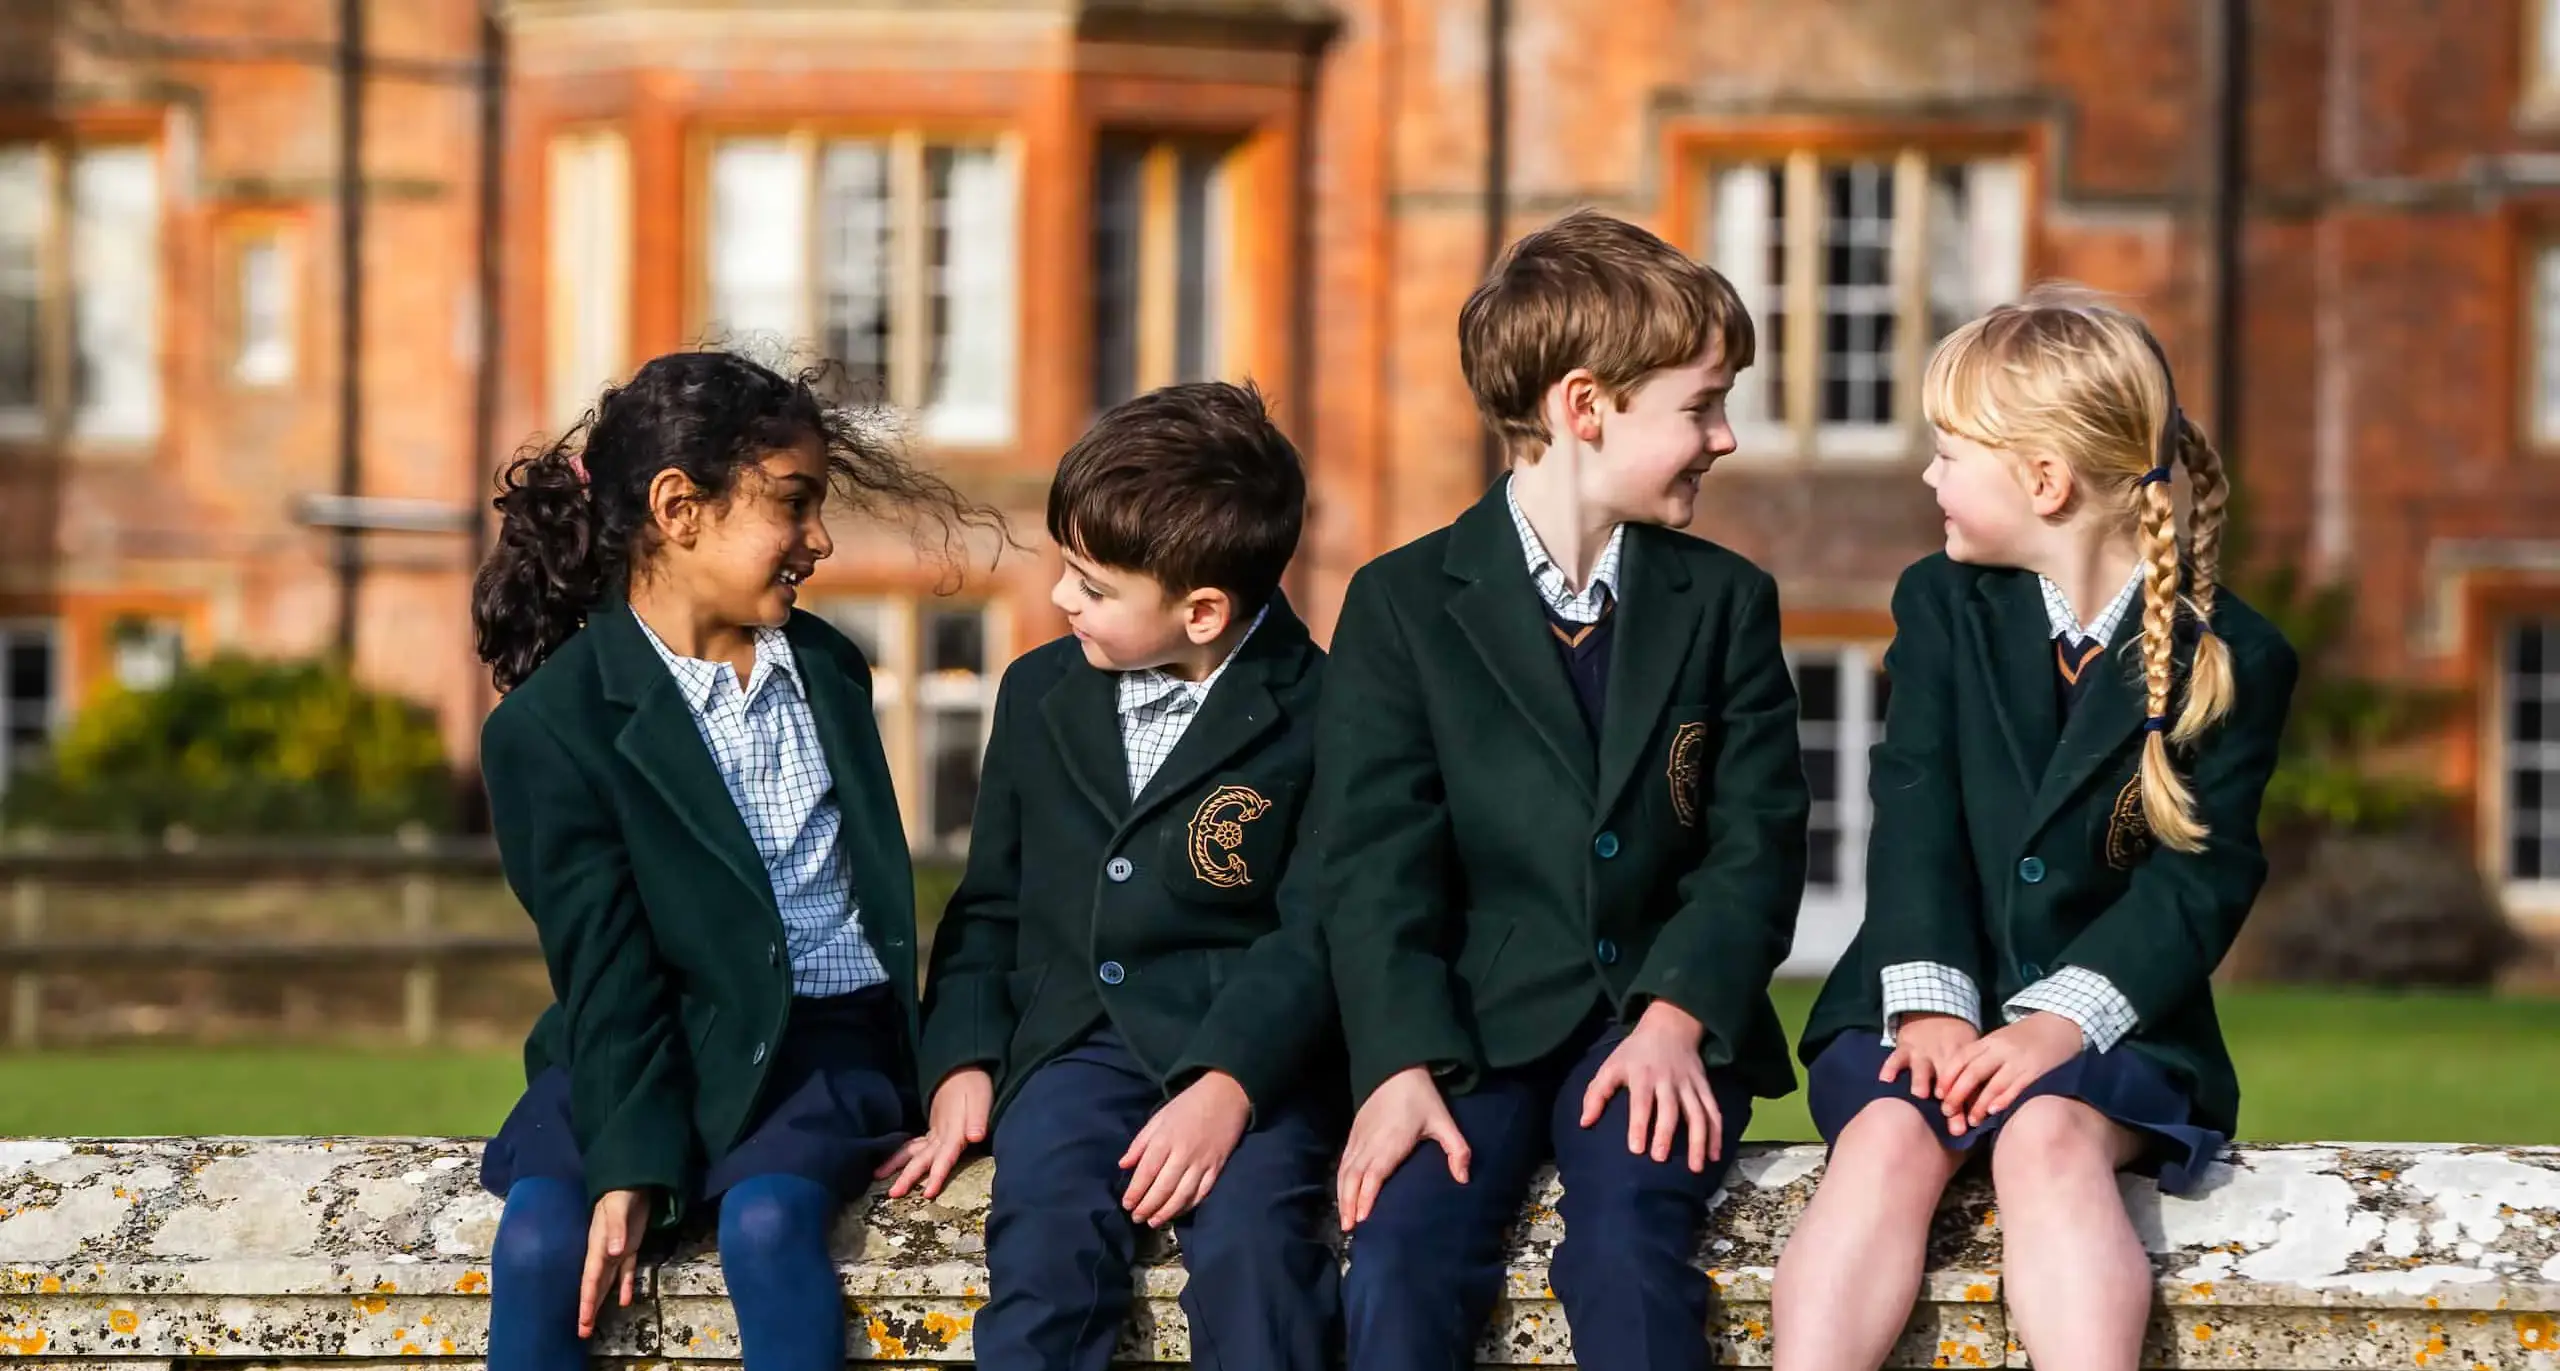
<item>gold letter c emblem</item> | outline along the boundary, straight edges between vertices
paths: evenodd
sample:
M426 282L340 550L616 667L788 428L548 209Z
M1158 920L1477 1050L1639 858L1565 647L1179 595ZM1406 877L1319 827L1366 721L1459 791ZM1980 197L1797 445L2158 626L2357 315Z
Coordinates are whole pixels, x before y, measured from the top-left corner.
M1271 803L1250 787L1230 785L1217 788L1200 804L1188 826L1187 850L1194 873L1201 880L1219 889L1236 889L1250 884L1250 873L1240 852L1245 836L1245 825L1267 813Z

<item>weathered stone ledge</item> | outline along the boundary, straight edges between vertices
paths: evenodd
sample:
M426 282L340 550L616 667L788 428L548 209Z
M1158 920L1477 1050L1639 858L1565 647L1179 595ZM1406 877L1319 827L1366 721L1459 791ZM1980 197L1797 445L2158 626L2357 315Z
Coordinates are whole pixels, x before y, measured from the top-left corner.
M0 1357L44 1366L151 1371L181 1361L363 1363L465 1371L485 1354L489 1248L500 1207L477 1187L474 1139L176 1139L0 1141ZM2560 1368L2560 1149L2346 1144L2243 1148L2192 1198L2162 1198L2145 1182L2127 1182L2127 1196L2160 1278L2149 1365L2224 1368ZM984 1293L983 1220L991 1169L983 1160L963 1171L937 1203L871 1201L849 1208L834 1231L857 1362L896 1364L967 1362L972 1316ZM1700 1259L1723 1291L1714 1331L1728 1363L1767 1364L1769 1284L1777 1250L1822 1168L1818 1147L1745 1147ZM2002 1307L1997 1226L1986 1184L1965 1181L1940 1211L1923 1303L1895 1356L1898 1366L2022 1366ZM605 1323L596 1351L607 1358L663 1365L736 1359L740 1351L716 1257L687 1248L646 1272L643 1297ZM1508 1298L1481 1350L1486 1365L1569 1363L1570 1334L1546 1286L1546 1258L1560 1231L1553 1178L1543 1180L1514 1237ZM1178 1256L1162 1246L1153 1252L1123 1356L1134 1363L1187 1361Z

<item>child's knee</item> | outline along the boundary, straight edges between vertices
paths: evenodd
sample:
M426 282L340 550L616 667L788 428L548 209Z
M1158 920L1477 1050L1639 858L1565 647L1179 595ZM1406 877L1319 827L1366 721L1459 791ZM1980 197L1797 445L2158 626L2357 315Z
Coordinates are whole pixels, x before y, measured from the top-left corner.
M2084 1176L2094 1171L2113 1172L2119 1163L2117 1152L2122 1130L2091 1106L2063 1096L2039 1096L2016 1107L1994 1141L1993 1173L1996 1191L2006 1192Z
M1877 1099L1867 1103L1835 1139L1825 1176L1881 1172L1902 1176L1935 1168L1952 1168L1953 1161L1940 1133L1923 1111L1930 1101L1918 1108L1897 1099Z
M491 1251L493 1282L499 1286L547 1283L564 1279L573 1285L582 1274L588 1242L588 1209L578 1188L563 1182L532 1180L520 1182L510 1194Z
M718 1240L723 1261L759 1264L791 1260L813 1252L823 1255L834 1208L833 1196L825 1187L798 1177L755 1177L734 1187L721 1201Z

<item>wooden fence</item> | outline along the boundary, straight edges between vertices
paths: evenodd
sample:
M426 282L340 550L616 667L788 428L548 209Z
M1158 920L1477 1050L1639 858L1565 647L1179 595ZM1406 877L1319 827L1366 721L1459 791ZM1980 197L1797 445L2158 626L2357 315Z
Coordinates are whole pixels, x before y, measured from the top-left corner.
M8 922L0 953L8 978L7 1044L21 1051L39 1044L45 975L51 972L143 965L289 971L317 968L404 968L403 1025L407 1040L424 1045L436 1035L440 978L455 964L539 958L529 927L511 936L438 929L437 889L452 880L495 881L501 876L494 845L485 840L416 838L303 841L132 841L17 837L0 843L0 883L9 890ZM262 881L391 883L398 889L399 931L374 937L173 936L120 932L110 938L47 927L47 894L72 886L148 889Z

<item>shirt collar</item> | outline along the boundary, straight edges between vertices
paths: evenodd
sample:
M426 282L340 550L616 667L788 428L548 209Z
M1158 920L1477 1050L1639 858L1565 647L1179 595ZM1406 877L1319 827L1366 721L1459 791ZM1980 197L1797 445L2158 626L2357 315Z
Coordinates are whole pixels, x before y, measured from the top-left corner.
M2105 645L2111 641L2141 590L2144 569L2138 562L2123 587L2097 617L2084 623L2078 620L2066 596L2056 584L2041 574L2038 578L2047 611L2052 637L2068 636L2081 641Z
M1125 716L1159 705L1168 700L1187 695L1189 702L1195 707L1205 700L1210 690L1262 623L1270 608L1267 604L1257 614L1229 653L1209 675L1197 682L1183 680L1159 668L1120 673L1117 685L1117 712Z
M1619 597L1619 572L1626 525L1615 524L1586 584L1578 592L1570 586L1565 571L1546 550L1516 497L1516 481L1505 480L1505 497L1530 575L1546 602L1562 615L1579 605L1597 606L1599 592L1605 590L1612 602Z
M633 618L669 670L689 708L698 715L708 711L723 680L735 681L735 671L731 664L681 656L673 652L646 622L635 613ZM739 688L742 699L751 700L774 679L787 680L794 692L805 698L805 688L786 635L778 628L759 626L752 632L757 658L751 679Z

